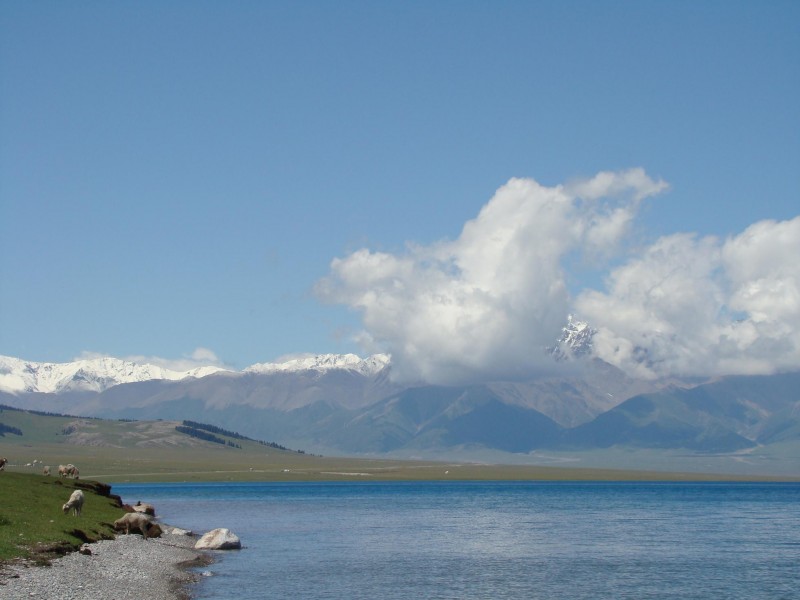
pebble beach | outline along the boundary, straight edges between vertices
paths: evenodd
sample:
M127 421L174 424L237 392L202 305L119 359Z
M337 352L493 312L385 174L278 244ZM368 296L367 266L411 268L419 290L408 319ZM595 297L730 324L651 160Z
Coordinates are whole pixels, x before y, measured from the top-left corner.
M53 560L50 566L38 566L22 563L13 563L4 566L0 572L0 598L12 600L34 598L68 600L142 600L186 600L191 598L191 585L203 576L195 569L213 562L206 552L193 549L197 538L190 536L165 533L159 538L143 539L140 534L120 535L114 540L105 540L86 545L91 554L74 552Z

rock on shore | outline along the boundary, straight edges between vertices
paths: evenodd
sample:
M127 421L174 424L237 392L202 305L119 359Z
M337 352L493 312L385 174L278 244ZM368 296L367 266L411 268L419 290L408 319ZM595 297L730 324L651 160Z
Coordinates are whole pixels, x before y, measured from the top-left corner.
M165 535L160 538L144 540L140 535L120 535L114 540L99 541L88 546L92 554L72 553L52 561L52 565L48 567L16 565L6 566L0 574L0 597L11 600L34 598L68 600L142 600L172 600L189 598L187 587L201 576L185 569L185 565L201 566L211 561L205 554L193 549L195 538L181 535Z
M203 535L194 545L194 549L215 549L220 550L237 549L241 549L241 542L239 537L226 528L217 528Z

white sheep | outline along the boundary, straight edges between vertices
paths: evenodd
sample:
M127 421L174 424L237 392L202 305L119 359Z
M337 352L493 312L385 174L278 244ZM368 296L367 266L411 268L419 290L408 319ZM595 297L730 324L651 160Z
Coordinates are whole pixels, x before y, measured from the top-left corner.
M123 530L124 528L126 534L130 534L131 529L139 530L145 540L148 538L148 533L153 524L149 516L143 513L134 512L130 513L127 513L113 523L116 530Z
M45 476L49 476L51 471L50 466L44 466L43 469L43 475Z
M65 515L71 510L75 516L80 516L84 500L84 493L80 490L74 490L72 493L68 501L61 507Z

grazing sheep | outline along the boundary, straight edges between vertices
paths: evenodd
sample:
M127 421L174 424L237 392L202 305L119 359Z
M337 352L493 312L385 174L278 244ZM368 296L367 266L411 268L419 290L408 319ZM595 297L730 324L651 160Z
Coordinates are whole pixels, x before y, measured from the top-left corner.
M114 522L114 528L117 530L125 530L126 536L132 529L139 530L145 540L148 538L148 533L153 525L150 517L142 513L132 512L134 513L127 513L122 517Z
M156 538L161 537L164 531L158 523L151 523L150 527L148 530L148 538Z
M50 466L44 466L43 469L43 475L45 476L49 476L50 474Z
M84 500L84 493L80 490L74 490L72 493L68 501L61 507L65 515L71 510L75 516L80 516Z
M5 457L0 457L0 471L3 471L8 461L7 460Z
M72 477L77 479L79 474L77 467L71 463L66 465L59 465L58 472L60 477Z

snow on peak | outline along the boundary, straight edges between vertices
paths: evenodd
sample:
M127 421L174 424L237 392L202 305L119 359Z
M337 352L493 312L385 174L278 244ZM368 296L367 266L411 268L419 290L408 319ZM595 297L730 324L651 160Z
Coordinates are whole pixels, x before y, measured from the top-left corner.
M557 360L563 360L573 357L585 356L591 353L592 349L592 339L597 331L586 322L575 319L573 315L569 315L566 326L562 328L562 334L557 341L555 346L549 349Z
M362 359L354 354L321 354L319 355L305 355L280 362L255 364L243 370L244 372L265 374L281 372L316 371L320 372L338 369L352 371L365 376L374 375L386 367L391 360L387 354L378 354Z
M145 364L108 357L77 360L69 363L38 363L0 355L0 391L14 394L39 392L46 393L59 393L73 391L86 391L101 392L118 384L157 380L180 380L191 377L199 378L226 370L218 367L210 366L199 367L186 371L177 371L151 364ZM379 354L363 359L353 354L338 355L334 354L306 355L282 362L257 364L247 368L244 372L257 373L294 372L311 370L319 372L339 369L354 372L366 376L375 375L389 364L389 355Z
M90 391L99 392L119 384L145 381L154 379L167 380L179 380L189 377L201 377L224 370L218 367L207 366L181 372L150 364L144 364L108 357L104 357L79 360L67 363L38 363L0 355L0 391L15 393L37 392L56 393L71 391Z

